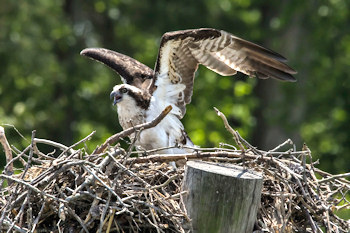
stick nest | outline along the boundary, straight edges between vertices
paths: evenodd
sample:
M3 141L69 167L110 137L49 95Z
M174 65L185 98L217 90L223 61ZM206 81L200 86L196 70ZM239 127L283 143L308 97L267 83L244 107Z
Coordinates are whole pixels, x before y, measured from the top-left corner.
M225 122L225 117L218 112L224 121L226 127L233 135L239 150L231 145L223 144L218 148L203 149L195 148L195 153L178 155L157 155L157 150L132 152L133 142L127 150L122 149L119 145L111 146L112 144L131 133L139 133L145 126L114 135L93 152L88 153L86 148L74 149L80 144L85 144L92 137L93 133L70 147L52 141L35 138L34 130L30 145L21 152L12 147L12 152L17 155L8 163L0 177L0 231L17 232L189 232L190 220L183 205L182 196L187 192L180 189L185 167L180 165L181 161L194 159L236 164L263 174L264 182L259 210L255 226L255 232L350 232L350 222L340 218L335 213L338 209L350 208L349 197L350 182L344 178L350 174L331 175L314 167L310 150L305 146L298 152L290 139L270 151L258 150L247 142ZM37 144L46 144L60 150L60 155L46 154L39 151ZM16 159L22 163L21 174L11 176L11 167ZM169 161L177 161L178 165L177 170L169 165Z

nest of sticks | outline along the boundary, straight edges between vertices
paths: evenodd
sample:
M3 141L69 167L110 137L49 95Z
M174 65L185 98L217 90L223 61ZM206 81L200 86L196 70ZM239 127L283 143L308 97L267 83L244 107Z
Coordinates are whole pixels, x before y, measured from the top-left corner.
M185 167L180 165L175 169L169 165L169 161L198 160L207 160L224 163L233 163L263 174L264 182L261 199L261 203L255 225L255 232L350 232L350 222L340 218L335 214L337 210L350 207L349 196L350 182L344 178L350 174L331 175L316 168L309 149L305 146L298 152L290 139L270 151L258 150L243 139L238 133L229 126L224 115L217 110L218 115L223 119L225 127L232 133L238 148L224 143L217 148L195 148L196 152L191 154L157 155L157 150L149 151L133 151L133 143L125 150L115 143L133 133L137 134L143 129L153 127L161 121L171 109L166 109L153 121L121 132L111 137L103 144L90 153L84 148L74 149L80 145L87 143L94 133L68 147L57 142L36 138L34 130L30 145L22 151L10 147L6 139L4 131L0 132L0 138L6 154L8 162L0 179L0 228L2 232L155 232L188 232L190 220L183 205L182 196L187 192L180 189ZM54 150L60 151L60 155L44 154L38 148L38 143L52 146ZM12 175L14 161L20 161L23 166L19 175Z

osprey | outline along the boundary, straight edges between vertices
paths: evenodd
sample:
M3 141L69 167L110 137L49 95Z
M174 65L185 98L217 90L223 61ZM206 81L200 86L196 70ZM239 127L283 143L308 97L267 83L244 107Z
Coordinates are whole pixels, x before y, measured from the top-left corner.
M295 70L285 64L286 58L275 52L235 36L225 31L207 28L197 29L169 32L165 33L161 39L159 51L154 70L130 57L104 48L86 48L80 54L99 61L116 71L121 77L123 84L114 86L113 90L110 95L113 100L113 104L117 106L118 117L121 126L126 129L139 124L151 121L161 113L168 105L172 106L171 112L155 127L142 131L136 141L136 145L148 150L167 147L173 147L169 149L164 149L159 153L181 153L192 152L194 145L188 136L181 121L186 111L186 105L191 102L194 80L194 75L200 63L221 76L232 76L238 71L247 75L265 79L270 77L279 80L292 82L296 81L292 74L296 74Z

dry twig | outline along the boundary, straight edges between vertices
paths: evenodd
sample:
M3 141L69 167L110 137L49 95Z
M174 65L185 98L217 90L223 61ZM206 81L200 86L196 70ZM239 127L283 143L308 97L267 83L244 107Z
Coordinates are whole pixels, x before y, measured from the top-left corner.
M0 142L2 145L4 149L6 158L7 165L5 169L7 175L12 175L13 173L13 165L12 161L13 157L12 156L12 152L9 144L5 135L5 131L3 127L1 125L0 127Z

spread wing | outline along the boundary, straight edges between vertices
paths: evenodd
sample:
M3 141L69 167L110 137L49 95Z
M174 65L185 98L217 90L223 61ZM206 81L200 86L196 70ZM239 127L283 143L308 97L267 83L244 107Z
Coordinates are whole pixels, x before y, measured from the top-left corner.
M147 66L128 56L114 51L102 48L88 48L83 50L82 50L80 54L88 57L98 61L108 66L118 73L121 77L123 82L137 87L141 89L147 88L151 82L154 76L153 70Z
M265 79L270 77L276 79L286 81L296 81L292 75L297 72L284 63L286 59L278 53L237 37L224 31L214 29L204 28L200 29L178 31L165 33L162 37L158 56L155 68L155 77L151 86L154 91L153 95L168 102L176 105L180 111L177 115L181 118L184 117L186 104L190 103L193 90L194 75L197 69L199 64L203 65L221 75L226 76L234 75L238 71L250 76L254 76Z

